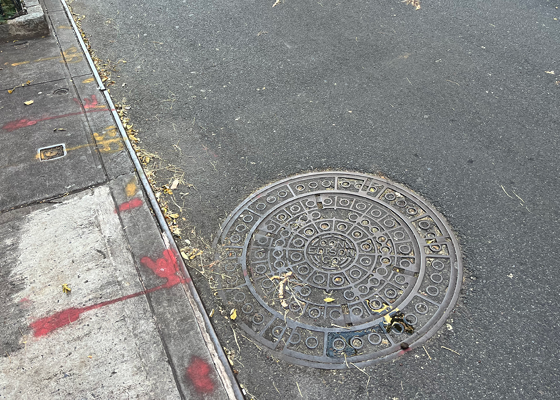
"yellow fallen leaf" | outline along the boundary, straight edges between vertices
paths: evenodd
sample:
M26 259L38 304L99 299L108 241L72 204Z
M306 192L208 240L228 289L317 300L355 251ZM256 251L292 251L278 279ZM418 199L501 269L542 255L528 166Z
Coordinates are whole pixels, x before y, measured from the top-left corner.
M26 105L30 105L34 103L34 101L32 100L28 100L30 101L25 101L24 104Z
M177 219L179 216L179 214L175 213L173 214L169 214L168 216L173 219Z
M8 89L8 93L10 94L14 92L14 89Z
M230 313L230 318L231 320L235 320L237 317L237 313L236 309L232 309Z
M335 301L335 299L333 298L328 297L323 300L327 303L329 303Z

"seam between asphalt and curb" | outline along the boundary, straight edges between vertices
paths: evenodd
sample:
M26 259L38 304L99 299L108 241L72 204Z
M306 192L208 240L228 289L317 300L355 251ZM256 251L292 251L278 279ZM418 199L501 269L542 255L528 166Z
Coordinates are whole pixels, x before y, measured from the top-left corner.
M190 304L204 340L212 358L225 390L231 399L244 400L243 396L231 369L227 358L220 344L212 325L181 256L172 234L159 207L158 203L137 156L130 142L110 96L99 75L70 10L64 0L60 0L92 72L98 85L98 89L103 93L135 168L144 189L150 201L151 207L163 232L162 236L166 245L171 248L177 254L180 267L186 279L186 283L183 287Z

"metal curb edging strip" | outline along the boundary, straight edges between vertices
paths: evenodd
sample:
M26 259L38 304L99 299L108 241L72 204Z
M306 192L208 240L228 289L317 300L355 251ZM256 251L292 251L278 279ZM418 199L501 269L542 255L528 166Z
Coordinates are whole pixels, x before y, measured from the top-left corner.
M243 400L244 398L233 374L226 356L220 344L206 312L178 249L172 234L159 207L159 205L135 152L129 140L113 102L98 73L79 31L65 0L60 0L63 7L77 37L81 47L98 85L98 89L103 93L112 113L114 119L138 174L160 227L165 234L164 240L179 256L177 257L182 271L187 281L185 291L198 321L203 320L205 331L200 329L208 347L215 349L215 354L210 351L219 376L230 399Z

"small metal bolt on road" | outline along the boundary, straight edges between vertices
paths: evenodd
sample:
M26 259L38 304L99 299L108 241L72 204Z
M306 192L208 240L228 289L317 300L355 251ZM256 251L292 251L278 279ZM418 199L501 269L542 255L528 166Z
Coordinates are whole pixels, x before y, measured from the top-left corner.
M462 278L462 262L458 242L446 221L431 205L407 189L385 180L362 174L343 172L325 172L301 175L274 183L249 197L229 216L215 245L220 262L222 280L220 294L227 306L236 310L238 326L254 340L266 346L280 358L296 364L327 369L349 368L349 364L360 366L372 364L401 355L425 342L445 321L457 300Z

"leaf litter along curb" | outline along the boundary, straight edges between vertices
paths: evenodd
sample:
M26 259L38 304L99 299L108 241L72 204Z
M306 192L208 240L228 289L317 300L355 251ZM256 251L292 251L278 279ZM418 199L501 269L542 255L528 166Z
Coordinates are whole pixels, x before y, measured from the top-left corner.
M132 146L143 168L144 172L156 198L170 230L177 239L181 239L181 230L178 225L178 221L181 217L182 207L176 201L173 191L181 185L189 188L194 186L185 182L183 171L178 167L170 164L163 166L163 161L159 155L150 152L140 145L141 141L138 135L139 131L134 127L127 112L131 109L124 97L120 103L115 102L115 108ZM105 62L100 59L92 48L89 39L82 28L81 23L87 16L79 15L73 12L69 5L74 20L99 75L109 94L109 87L115 84L111 74L118 72L118 64L127 62L121 59L116 62L109 60ZM202 255L203 251L193 247L182 247L180 252L185 261L191 261L195 258ZM168 184L159 185L156 172L165 171L172 174ZM170 200L174 205L178 210L171 209ZM189 193L181 193L182 198Z

